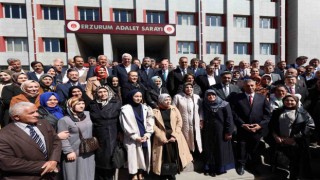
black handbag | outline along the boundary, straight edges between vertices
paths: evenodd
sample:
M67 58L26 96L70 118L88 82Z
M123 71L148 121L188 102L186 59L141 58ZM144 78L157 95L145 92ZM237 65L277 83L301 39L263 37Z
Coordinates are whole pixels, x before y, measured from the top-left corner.
M177 160L173 160L176 162L172 162L171 158L168 152L168 148L166 144L167 153L165 154L167 154L167 158L169 162L170 163L162 163L161 168L161 175L176 175L178 173L178 169Z
M119 169L120 168L126 163L127 159L126 156L127 158L126 150L123 144L124 143L118 142L115 148L113 153L112 160L114 167Z
M99 143L97 139L97 138L94 137L85 139L83 137L80 129L78 126L80 140L81 140L79 147L79 154L81 155L86 154L92 152L93 152L99 148Z

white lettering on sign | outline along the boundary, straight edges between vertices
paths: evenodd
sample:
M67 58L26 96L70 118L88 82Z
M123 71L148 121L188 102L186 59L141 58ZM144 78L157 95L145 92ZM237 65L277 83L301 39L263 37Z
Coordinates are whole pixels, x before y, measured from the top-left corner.
M113 30L113 26L111 25L94 25L90 24L92 25L85 24L81 24L81 29L88 29L103 30Z
M163 31L163 27L154 27L146 26L142 26L142 31L156 31L160 32Z
M139 26L121 26L123 25L119 26L120 25L116 26L116 30L129 31L138 31L139 30Z

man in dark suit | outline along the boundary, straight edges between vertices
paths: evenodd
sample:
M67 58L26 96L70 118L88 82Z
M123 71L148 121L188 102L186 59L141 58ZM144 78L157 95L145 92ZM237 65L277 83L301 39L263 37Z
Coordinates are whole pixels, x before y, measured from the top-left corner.
M179 67L171 71L168 76L167 88L169 92L169 93L172 97L177 94L178 90L178 87L183 84L183 79L184 75L189 74L187 73L193 74L193 72L189 69L188 68L188 58L186 57L180 57L179 60Z
M302 86L297 83L297 78L298 77L289 75L285 77L285 85L287 89L288 93L293 94L300 94L301 97L300 100L301 103L305 103L304 102L309 93L307 88L306 86Z
M239 93L241 93L241 91L239 87L235 85L231 84L232 77L232 73L228 71L225 71L220 75L221 79L221 83L218 83L210 87L213 89L214 89L218 96L222 99L228 101L235 95Z
M286 61L281 61L277 63L277 67L274 68L274 73L279 74L282 80L284 79L287 68L286 67Z
M59 96L60 100L60 104L63 105L64 105L64 103L68 98L68 96L69 88L73 86L80 86L84 91L85 87L81 84L80 85L79 78L79 74L77 70L75 69L68 69L67 72L67 76L69 80L67 83L63 84L58 84L56 87L56 92Z
M61 154L61 142L51 124L47 121L38 119L39 114L35 105L29 102L20 102L11 107L9 113L14 122L8 125L0 130L0 166L2 179L23 180L53 179L57 178L57 174L58 170L57 165L59 163Z
M268 131L268 124L270 120L271 113L270 112L270 106L265 96L255 93L256 85L256 81L249 79L244 82L243 88L245 92L235 95L231 103L233 108L234 114L234 120L237 127L237 153L238 155L236 171L239 175L243 175L245 166L249 156L251 158L251 162L257 162L259 156L258 150L258 146L260 141L262 137L266 135Z
M192 58L190 62L191 66L188 67L188 69L190 69L193 73L195 78L201 75L205 75L206 74L205 69L204 69L200 67L199 68L199 64L200 60L197 58Z
M155 69L151 68L151 58L149 57L144 57L142 61L141 68L140 70L139 68L138 74L139 72L140 82L147 88L149 88L151 84L150 85L151 81L151 78L155 75L156 71Z
M58 83L56 84L58 84L62 83L63 79L68 68L66 67L64 67L64 63L62 59L58 58L57 58L53 60L52 66L55 67L56 71L56 80ZM45 68L49 69L49 67L47 67Z
M270 75L271 79L273 83L278 81L282 79L281 78L279 74L273 73L274 72L274 68L273 65L268 65L264 66L264 73Z
M131 71L138 71L139 69L138 65L132 64L131 65L132 57L130 54L126 53L125 52L122 56L122 64L115 66L113 71L115 76L117 76L119 80L119 82L121 87L126 83L128 82L128 73Z
M162 68L154 73L156 74L154 75L161 77L162 82L162 86L165 87L167 87L168 77L169 71L170 73L169 66L169 59L165 58L164 57L161 61L160 67Z
M33 80L38 82L40 77L40 76L44 74L44 68L43 64L39 61L33 61L32 63L31 61L31 66L34 71L33 72L29 72L27 73L28 79L29 80Z
M307 61L308 57L304 56L300 56L296 58L296 63L292 64L290 64L286 67L289 68L293 68L297 69L299 67L304 65Z
M98 59L97 65L104 67L107 71L107 76L113 75L113 70L114 69L110 68L110 62L108 58L106 58L108 57L104 55L100 55L99 54ZM90 66L88 71L86 79L87 79L96 75L94 71L96 67L96 65L92 66Z
M214 65L210 65L209 63L206 68L206 75L202 75L197 77L196 79L196 83L200 86L202 92L206 92L205 91L210 88L209 87L218 83L220 83L220 78L214 75L215 69Z

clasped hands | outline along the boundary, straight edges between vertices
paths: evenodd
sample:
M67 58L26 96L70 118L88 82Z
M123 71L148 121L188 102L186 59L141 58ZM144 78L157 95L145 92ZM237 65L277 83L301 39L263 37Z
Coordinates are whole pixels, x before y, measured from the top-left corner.
M242 124L242 127L246 130L250 132L253 132L254 133L261 129L261 126L258 124Z
M144 137L140 137L136 138L136 140L138 143L142 143L147 142L148 138L147 136L142 136Z
M176 138L172 136L171 137L170 139L166 139L161 142L164 144L171 142L175 142L176 140Z

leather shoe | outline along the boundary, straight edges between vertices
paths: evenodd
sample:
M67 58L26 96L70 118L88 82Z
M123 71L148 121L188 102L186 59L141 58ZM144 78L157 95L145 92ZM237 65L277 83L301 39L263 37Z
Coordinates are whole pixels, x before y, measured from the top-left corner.
M239 165L236 169L237 174L239 175L243 175L244 173L244 165Z

